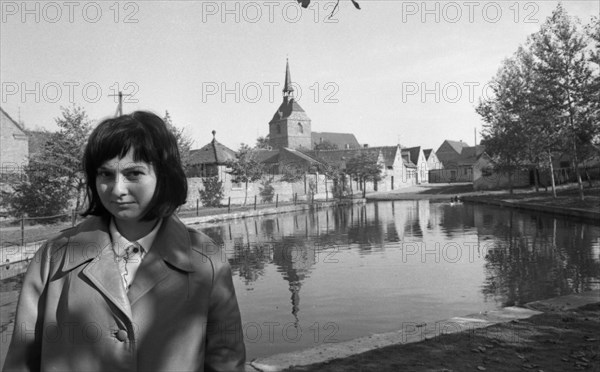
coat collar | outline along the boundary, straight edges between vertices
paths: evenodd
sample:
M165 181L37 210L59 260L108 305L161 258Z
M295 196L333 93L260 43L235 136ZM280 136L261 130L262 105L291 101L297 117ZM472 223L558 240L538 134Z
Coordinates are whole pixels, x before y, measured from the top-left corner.
M63 267L64 272L70 270L101 255L104 249L110 249L111 241L109 231L109 219L100 217L91 217L76 227L66 246L65 256ZM152 250L155 250L163 260L183 271L190 272L194 271L191 258L192 251L189 234L186 227L175 215L165 218L161 227L152 246Z

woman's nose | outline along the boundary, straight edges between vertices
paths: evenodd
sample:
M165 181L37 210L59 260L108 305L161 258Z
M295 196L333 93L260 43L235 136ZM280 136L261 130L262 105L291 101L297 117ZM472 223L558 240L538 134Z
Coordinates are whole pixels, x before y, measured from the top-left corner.
M126 184L127 180L121 175L117 174L115 177L112 190L113 195L119 196L127 193L127 186Z

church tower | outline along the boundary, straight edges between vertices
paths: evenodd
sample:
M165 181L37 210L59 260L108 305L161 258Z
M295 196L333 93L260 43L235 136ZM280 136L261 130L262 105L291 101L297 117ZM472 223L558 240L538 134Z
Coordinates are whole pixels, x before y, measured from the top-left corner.
M293 149L303 148L308 150L312 149L311 128L311 120L294 98L294 90L292 86L291 76L289 67L289 63L286 59L286 66L285 81L283 89L283 101L275 114L269 124L269 130L270 144L275 148L280 148L285 147Z

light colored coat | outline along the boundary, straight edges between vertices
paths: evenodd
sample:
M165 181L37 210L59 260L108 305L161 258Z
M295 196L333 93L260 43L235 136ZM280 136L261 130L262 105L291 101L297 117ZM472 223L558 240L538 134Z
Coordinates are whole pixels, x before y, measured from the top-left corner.
M5 371L234 371L244 371L245 351L239 310L233 286L231 271L224 252L205 235L187 227L173 215L164 220L152 247L142 262L129 291L124 289L111 246L107 219L92 217L48 242L37 252L27 271L18 305L13 336L4 367Z

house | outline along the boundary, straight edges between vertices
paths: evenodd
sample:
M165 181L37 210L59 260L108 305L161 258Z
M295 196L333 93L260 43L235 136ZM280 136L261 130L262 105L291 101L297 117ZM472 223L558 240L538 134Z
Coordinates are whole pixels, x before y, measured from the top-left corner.
M18 177L22 172L24 167L28 164L29 150L28 135L24 127L9 116L10 115L0 107L0 123L1 127L0 134L1 161L0 174L3 180L7 177Z
M416 184L429 183L429 170L426 158L424 152L420 146L415 147L405 148L401 149L403 153L409 154L408 161L412 163L416 166Z
M477 191L478 190L502 189L509 187L509 173L496 171L494 162L488 154L484 152L480 155L472 166L473 184L473 189ZM530 185L530 178L528 170L518 170L511 175L512 187L524 187Z
M225 165L227 159L235 159L235 152L215 140L198 150L192 150L191 161L194 171L190 174L197 184L189 187L188 200L198 200L198 192L202 187L202 178L217 176L224 184L224 194L234 203L240 203L242 199L246 200L246 191L249 198L260 197L261 183L268 182L273 186L280 200L290 200L294 198L327 198L331 196L335 182L325 176L327 166L333 165L342 170L346 169L346 161L364 152L375 154L382 169L381 179L361 185L358 179L350 181L351 189L355 192L364 188L368 191L389 191L427 181L427 176L418 176L418 165L422 170L427 168L425 155L420 147L403 151L399 146L361 147L355 136L349 133L313 132L311 120L304 110L294 98L289 62L287 60L282 102L269 122L269 149L254 149L252 153L256 161L268 166L268 174L260 181L245 186L234 182ZM327 141L337 146L338 150L314 150L313 145Z
M335 150L319 150L305 151L306 154L318 160L324 164L331 164L345 171L348 160L362 153L370 153L377 157L378 161L382 168L381 179L375 182L367 183L367 191L389 191L416 184L417 176L417 166L410 161L408 153L404 154L399 146L364 147L355 149ZM351 190L363 190L357 179L355 180Z
M236 153L216 140L216 131L212 130L213 140L201 148L190 151L190 170L188 173L188 177L211 177L218 176L221 178L225 172L225 166L228 161L236 160Z
M424 149L423 152L425 156L426 161L428 170L433 170L442 169L443 165L437 156L433 149Z
M440 147L435 153L437 157L442 164L442 169L438 169L430 170L429 175L429 182L473 182L473 167L476 162L485 149L483 145L469 146L461 141L455 141L445 140Z

